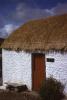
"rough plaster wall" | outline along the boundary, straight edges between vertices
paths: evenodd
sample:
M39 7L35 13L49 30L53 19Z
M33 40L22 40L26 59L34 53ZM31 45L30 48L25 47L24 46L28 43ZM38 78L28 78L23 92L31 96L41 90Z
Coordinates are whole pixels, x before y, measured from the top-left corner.
M28 88L31 89L32 85L32 80L31 73L32 75L31 71L32 73L31 68L31 54L30 53L26 53L22 51L22 52L8 51L3 49L2 51L3 65L3 85L6 85L4 83L8 82L6 83L10 82L8 83L12 82L10 83L18 83L27 84Z
M2 56L3 60L3 64L2 62L3 66L3 83L7 82L11 82L15 83L13 82L20 83L26 83L29 88L31 89L32 85L32 78L31 63L31 54L30 54L23 52L18 52L20 53L13 51L8 51L3 49L2 51L4 52L2 54L3 58ZM66 84L65 91L66 93L67 91L67 53L65 54L58 53L54 52L55 53L47 53L45 57L48 58L54 58L55 60L55 62L47 62L46 60L46 76L48 77L52 75L53 75L53 77L59 80L65 84Z
M54 52L55 53L52 53L46 54L46 58L53 58L56 60L53 62L46 62L46 76L48 77L52 75L53 75L53 77L59 80L65 84L66 84L65 91L66 93L67 91L67 53L63 54Z

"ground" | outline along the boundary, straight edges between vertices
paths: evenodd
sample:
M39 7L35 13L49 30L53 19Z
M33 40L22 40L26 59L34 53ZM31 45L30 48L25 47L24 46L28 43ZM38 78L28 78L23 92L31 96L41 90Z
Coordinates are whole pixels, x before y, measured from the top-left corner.
M29 92L31 91L27 92L20 92L22 93L14 92L2 91L0 89L0 100L42 100L39 95L40 94L38 94L35 92ZM67 100L67 96L66 98L63 100Z
M33 92L25 92L21 93L13 92L4 91L0 91L0 100L41 100L41 99L37 93Z

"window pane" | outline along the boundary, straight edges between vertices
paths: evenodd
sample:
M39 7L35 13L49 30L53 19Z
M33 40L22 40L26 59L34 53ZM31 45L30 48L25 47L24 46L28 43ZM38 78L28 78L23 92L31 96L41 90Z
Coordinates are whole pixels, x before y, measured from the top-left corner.
M54 58L47 58L47 62L54 62Z

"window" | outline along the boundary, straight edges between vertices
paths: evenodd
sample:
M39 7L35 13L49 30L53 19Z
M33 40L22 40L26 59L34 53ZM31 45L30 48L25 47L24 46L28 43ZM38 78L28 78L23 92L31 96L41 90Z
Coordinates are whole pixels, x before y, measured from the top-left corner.
M54 62L55 61L54 58L47 58L47 62Z

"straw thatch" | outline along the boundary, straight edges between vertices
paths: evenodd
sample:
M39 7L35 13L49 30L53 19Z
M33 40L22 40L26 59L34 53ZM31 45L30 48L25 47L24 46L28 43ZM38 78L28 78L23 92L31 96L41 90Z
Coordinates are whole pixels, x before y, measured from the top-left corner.
M61 15L47 18L48 19L41 19L28 22L12 33L4 42L2 46L2 48L14 50L27 50L32 51L41 50L45 51L54 50L60 50L67 51L67 14L63 14L65 15Z
M4 41L4 39L2 38L0 38L0 46Z

